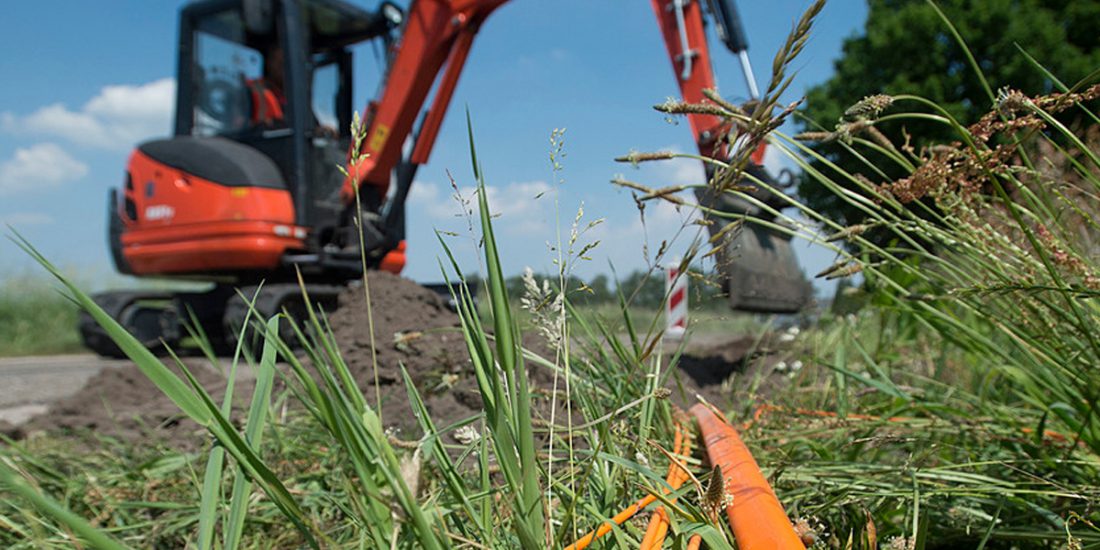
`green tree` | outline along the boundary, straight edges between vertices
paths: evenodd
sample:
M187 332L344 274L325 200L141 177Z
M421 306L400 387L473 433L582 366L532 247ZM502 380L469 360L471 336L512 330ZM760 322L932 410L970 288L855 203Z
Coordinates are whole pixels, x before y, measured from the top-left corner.
M832 130L847 108L870 94L914 94L935 101L965 125L974 122L992 107L993 101L970 65L965 54L931 4L923 0L870 0L865 32L844 41L842 57L835 63L835 76L807 92L802 130ZM937 4L962 35L994 91L1005 85L1031 95L1052 91L1052 83L1024 57L1017 45L1070 86L1100 67L1100 2L1068 0L937 0ZM908 142L915 147L952 140L951 131L943 125L909 120L902 123L884 121L876 125L895 145ZM861 222L861 213L806 178L799 183L799 194L810 206L848 225ZM877 184L902 176L901 172L876 173L834 141L811 145L814 149L849 173L860 174ZM874 153L860 149L879 168L892 165Z
M619 287L624 296L629 300L631 306L656 309L663 307L665 291L664 275L662 271L651 271L636 270L620 281Z
M584 291L580 293L583 297L584 303L591 305L604 304L613 302L615 298L610 286L610 280L608 276L604 274L598 274L590 281L587 284Z

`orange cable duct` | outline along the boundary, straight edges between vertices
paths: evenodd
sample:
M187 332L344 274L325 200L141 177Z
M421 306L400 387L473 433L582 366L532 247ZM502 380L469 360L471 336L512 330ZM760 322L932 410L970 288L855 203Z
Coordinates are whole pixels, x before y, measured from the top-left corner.
M567 546L565 550L583 550L596 540L611 531L614 525L620 525L657 500L655 495L649 494L617 514L608 522L604 522L595 530L583 536L571 545ZM677 455L681 454L685 439L683 427L679 421L674 421L674 428L675 434L672 454ZM678 469L674 462L669 468L669 480ZM688 451L683 454L690 454L690 433L687 440Z
M690 538L687 546L687 550L698 550L702 541L701 535L696 534Z
M754 459L732 426L714 413L706 405L696 404L690 411L698 421L712 466L720 466L726 487L726 494L732 495L732 501L725 509L739 549L744 550L806 549L800 538L796 533L788 517Z
M645 535L638 550L655 550L661 547L667 534L669 523L667 514L662 506L658 506L653 513ZM681 468L676 462L670 464L669 471L666 481L674 490L678 490L688 478L688 473ZM684 439L682 454L686 456L691 456L692 438L689 433ZM672 497L669 502L675 502L676 498Z

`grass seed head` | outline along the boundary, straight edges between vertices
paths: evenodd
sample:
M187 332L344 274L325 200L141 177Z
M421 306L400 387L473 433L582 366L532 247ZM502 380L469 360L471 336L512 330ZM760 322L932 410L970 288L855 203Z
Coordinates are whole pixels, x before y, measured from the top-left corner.
M716 465L708 482L705 493L703 496L703 508L714 522L718 522L718 518L723 510L732 505L734 501L734 495L729 486L731 480L726 480L722 473L721 465Z
M860 120L872 120L876 118L886 109L892 105L894 98L888 95L882 94L875 94L864 98L847 109L844 113L843 118L851 121Z
M996 101L996 110L1002 114L1011 118L1018 112L1026 110L1031 103L1027 96L1018 90L1005 86L998 90Z
M616 162L628 163L636 165L642 162L665 160L669 160L674 158L674 153L670 151L643 152L632 151L626 155L614 158Z
M885 550L914 550L915 546L915 541L913 538L901 536L893 536L885 542Z

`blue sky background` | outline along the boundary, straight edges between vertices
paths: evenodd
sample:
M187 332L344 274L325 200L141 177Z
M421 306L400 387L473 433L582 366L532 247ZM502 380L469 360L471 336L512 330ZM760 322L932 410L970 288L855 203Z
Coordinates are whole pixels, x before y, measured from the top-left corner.
M650 107L679 92L648 1L641 0L516 0L499 9L481 29L429 164L420 169L409 207L410 261L405 275L420 281L438 280L436 229L465 233L466 224L452 195L448 170L462 189L472 185L462 112L467 105L473 115L480 156L488 177L505 267L510 272L556 270L546 243L555 239L558 218L565 232L583 201L585 220L606 220L587 236L602 242L576 270L583 277L608 272L610 261L621 274L648 265L644 245L652 251L677 232L689 214L667 206L649 208L644 227L630 194L608 184L615 174L653 185L701 182L703 170L693 162L636 169L614 163L611 158L633 150L695 150L686 124L673 124ZM128 152L140 140L169 134L173 106L177 9L185 2L136 0L95 2L43 0L7 4L0 28L0 196L0 224L11 224L56 262L95 286L125 284L112 274L105 237L107 188L121 184ZM867 8L863 1L835 0L827 5L806 51L794 67L799 72L786 100L795 101L808 86L828 79L844 38L862 30ZM747 31L752 61L761 85L767 80L772 59L808 0L741 1L737 2ZM711 48L722 94L742 101L747 95L736 59L712 36ZM5 239L0 245L0 278L23 274L35 268L22 252ZM370 55L356 62L358 106L375 91L380 76ZM800 242L797 247L806 271L813 273L832 262L832 254ZM563 170L555 176L549 160L551 130L565 127ZM471 239L458 239L456 252L477 269ZM374 7L375 0L357 0L360 5ZM691 235L680 235L681 247Z

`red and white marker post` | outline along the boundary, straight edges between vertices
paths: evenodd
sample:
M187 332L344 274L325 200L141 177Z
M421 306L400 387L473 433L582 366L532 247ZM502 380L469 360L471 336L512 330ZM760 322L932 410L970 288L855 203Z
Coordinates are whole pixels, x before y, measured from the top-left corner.
M665 337L676 339L682 338L686 331L688 312L688 278L679 271L679 262L666 268L666 293L668 297L665 307L666 324Z

